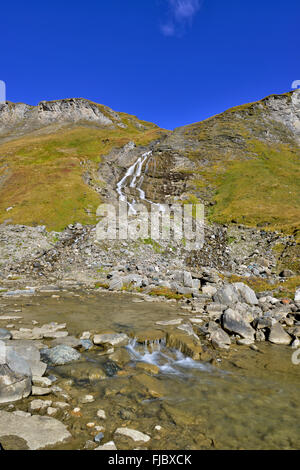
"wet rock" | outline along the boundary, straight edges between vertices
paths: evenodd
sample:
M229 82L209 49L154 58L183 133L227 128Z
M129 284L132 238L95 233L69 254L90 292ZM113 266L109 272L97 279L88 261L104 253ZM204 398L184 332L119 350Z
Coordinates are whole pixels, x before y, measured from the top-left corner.
M88 350L92 348L93 346L93 342L89 339L80 339L80 345L83 349L84 350Z
M278 322L277 324L273 325L270 330L268 340L273 343L275 344L279 344L288 345L291 343L291 337Z
M45 349L41 349L41 357L47 364L52 365L63 365L80 359L81 355L78 351L68 346L64 345L60 345L53 348Z
M109 359L114 362L121 366L123 366L129 362L131 361L131 357L128 351L124 348L121 348L109 355Z
M135 338L138 343L142 344L150 342L159 341L163 340L166 336L165 332L161 330L151 329L146 329L148 330L143 330L136 333L134 335Z
M97 412L97 417L103 420L106 420L106 414L104 410L100 409Z
M116 334L103 333L105 334L98 334L94 336L93 340L94 344L99 345L104 345L119 346L127 344L129 339L127 335L125 334L120 334L114 333Z
M33 385L38 386L46 387L50 387L52 385L52 381L48 378L46 377L34 376L33 375L32 380Z
M104 433L102 432L98 433L94 438L94 440L96 443L100 443L104 437Z
M95 450L101 451L102 450L106 451L111 450L117 450L117 448L114 442L112 441L110 441L106 443L101 446L97 447Z
M143 362L139 362L136 364L136 368L144 371L149 373L153 375L157 375L159 372L159 367L153 364Z
M51 392L52 391L51 388L47 388L35 386L32 386L32 395L35 396L42 396L49 395Z
M237 344L243 346L241 345L249 346L253 344L254 342L254 338L253 340L249 339L242 338L244 339L239 339L237 340Z
M239 334L242 338L249 339L254 339L255 330L251 327L249 323L248 324L240 313L229 308L225 312L222 319L223 328L227 331L231 333Z
M66 337L57 338L51 342L51 347L54 347L58 345L66 345L72 348L73 348L77 349L81 347L81 343L80 340L73 336L68 336Z
M0 340L8 340L12 338L12 335L10 331L6 329L2 328L0 328Z
M23 399L30 395L31 391L31 377L26 376L23 374L15 372L9 368L8 364L0 364L0 403L7 403L17 401Z
M218 328L211 332L210 336L212 343L212 345L216 348L225 349L229 349L231 342L229 335L224 331L220 328Z
M151 439L150 436L133 429L127 428L123 427L125 428L117 428L115 432L116 435L120 435L125 436L130 438L136 442L147 442Z
M178 325L182 323L182 319L173 319L175 320L160 321L156 322L157 325L166 326Z
M80 399L80 402L84 404L91 403L95 401L95 399L93 395L86 395Z
M140 374L134 377L133 376L132 381L136 388L137 387L142 387L143 391L145 392L150 396L154 398L160 398L164 396L166 392L164 385L161 381L154 377L150 376L146 374Z
M121 369L117 364L112 361L108 361L103 365L104 371L105 369L106 374L108 377L112 377L118 374L118 373Z
M166 342L167 346L171 348L177 349L187 356L195 360L199 360L202 352L202 347L198 338L198 342L193 336L189 336L185 333L178 331L174 331L176 332L171 332L167 333Z
M45 448L47 446L57 445L70 439L71 435L64 424L51 417L33 415L26 418L4 411L0 411L0 441L3 436L15 436L24 440L30 450L36 450Z
M30 402L29 408L31 412L35 412L46 409L52 405L52 401L51 400L47 400L35 399Z

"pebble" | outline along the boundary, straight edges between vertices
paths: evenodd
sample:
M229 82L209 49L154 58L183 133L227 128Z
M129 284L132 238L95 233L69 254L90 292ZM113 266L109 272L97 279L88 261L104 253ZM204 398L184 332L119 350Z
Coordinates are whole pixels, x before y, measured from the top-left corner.
M97 411L97 416L101 419L106 420L106 415L104 410L100 409Z
M48 407L47 410L47 414L50 416L54 416L57 412L58 410L56 408L52 407Z
M87 395L83 397L80 400L81 403L85 404L94 402L95 400L93 395Z

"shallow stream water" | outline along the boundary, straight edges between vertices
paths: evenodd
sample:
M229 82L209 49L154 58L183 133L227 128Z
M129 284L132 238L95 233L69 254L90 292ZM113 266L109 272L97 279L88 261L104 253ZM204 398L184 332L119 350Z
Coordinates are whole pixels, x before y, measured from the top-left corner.
M67 324L69 334L79 336L83 331L97 332L108 330L132 335L130 345L120 351L130 359L125 366L117 366L98 350L83 353L80 362L52 368L46 373L57 376L57 385L70 395L70 409L55 416L67 425L73 437L72 441L56 448L83 449L87 441L92 441L97 432L86 424L93 422L98 426L103 426L103 443L114 439L118 449L148 448L154 449L300 449L300 405L299 401L300 367L291 363L292 350L288 347L257 343L259 351L254 351L247 347L232 345L230 352L220 352L214 364L193 361L177 351L168 349L163 341L155 341L139 345L133 339L140 331L151 328L162 329L155 323L160 320L170 320L183 317L183 312L176 303L146 302L135 296L98 293L72 293L64 292L53 298L51 294L20 299L1 299L0 314L17 313L23 317L17 327L32 327L32 320L38 321L40 325L54 321ZM122 425L148 434L151 438L150 442L138 446L128 438L115 436L114 431ZM139 368L140 362L159 367L158 375L150 375L148 371ZM21 403L16 403L16 409L26 410L32 397ZM82 404L82 398L88 394L94 395L95 402ZM101 420L96 416L99 409L105 410L107 420ZM81 408L77 417L70 411L77 407ZM60 400L51 396L44 399ZM5 325L0 319L0 328Z

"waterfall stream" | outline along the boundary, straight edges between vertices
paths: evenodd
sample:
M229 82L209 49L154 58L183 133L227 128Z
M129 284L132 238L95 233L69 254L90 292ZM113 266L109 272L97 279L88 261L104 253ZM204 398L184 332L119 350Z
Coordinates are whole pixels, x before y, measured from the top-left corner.
M127 187L136 189L138 191L140 200L146 202L145 193L141 188L144 178L144 174L141 173L145 164L149 162L149 158L152 154L152 151L148 151L141 155L134 164L131 165L127 170L123 178L118 182L116 190L119 195L120 201L127 202L129 209L129 213L136 214L136 211L134 207L136 201L134 198L132 202L129 202L124 194L123 190Z

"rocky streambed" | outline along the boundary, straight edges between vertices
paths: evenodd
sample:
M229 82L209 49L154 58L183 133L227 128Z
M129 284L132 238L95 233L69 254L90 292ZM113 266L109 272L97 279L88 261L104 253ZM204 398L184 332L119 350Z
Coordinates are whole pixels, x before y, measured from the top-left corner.
M165 300L145 294L111 293L99 290L51 286L3 292L0 303L0 441L5 449L222 449L297 449L300 445L299 420L300 416L299 393L300 366L291 361L298 344L300 306L298 301L276 299L271 296L257 296L246 285L221 285L207 296Z

